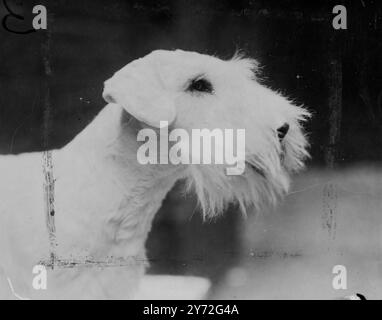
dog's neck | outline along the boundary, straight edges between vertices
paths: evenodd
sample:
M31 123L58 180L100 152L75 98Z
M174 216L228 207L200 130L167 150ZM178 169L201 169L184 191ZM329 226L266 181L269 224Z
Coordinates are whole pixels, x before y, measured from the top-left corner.
M72 214L72 223L77 223L77 227L66 226L67 237L71 237L71 229L78 230L81 240L77 251L88 251L94 258L101 259L108 257L132 257L145 259L144 245L155 214L159 209L164 198L177 180L182 177L182 171L179 167L158 165L142 165L138 163L136 154L138 145L135 137L140 124L134 119L129 119L124 110L116 105L108 104L84 131L78 135L62 152L58 158L61 163L58 171L56 193L59 200L61 191L64 195L63 204L74 203L75 207L61 207L65 214ZM74 194L67 191L75 179L82 183L81 194ZM57 208L58 242L60 241L60 208ZM74 247L67 247L68 253ZM73 241L72 246L78 245ZM73 159L73 155L79 156ZM75 241L76 235L72 236Z

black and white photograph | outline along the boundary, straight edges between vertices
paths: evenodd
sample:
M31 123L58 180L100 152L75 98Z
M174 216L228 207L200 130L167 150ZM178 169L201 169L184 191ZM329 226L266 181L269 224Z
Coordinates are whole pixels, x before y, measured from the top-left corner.
M220 0L0 0L0 300L136 300L152 301L138 311L148 319L157 316L176 318L182 314L240 315L240 300L382 300L382 2L375 0L310 1ZM174 301L193 301L180 307Z

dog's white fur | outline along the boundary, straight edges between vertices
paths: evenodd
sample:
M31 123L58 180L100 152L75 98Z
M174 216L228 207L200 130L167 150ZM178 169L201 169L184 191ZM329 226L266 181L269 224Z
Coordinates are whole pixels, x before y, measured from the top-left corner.
M139 281L144 273L145 259L145 243L153 218L165 196L177 180L184 178L195 191L206 216L214 216L223 211L227 204L236 203L244 210L249 207L259 208L262 203L273 202L287 191L289 182L288 174L301 168L305 157L307 143L299 123L309 115L307 111L294 105L280 95L261 85L256 78L257 65L255 61L237 56L228 61L192 52L159 50L127 65L105 83L104 97L109 103L85 129L70 143L62 149L53 151L53 172L55 180L55 201L57 246L56 250L58 259L86 259L97 262L113 261L109 266L79 266L71 268L55 268L48 273L48 291L36 291L31 286L33 276L32 269L40 260L49 259L49 244L45 220L45 209L43 185L42 155L38 153L0 157L0 229L0 270L1 276L0 293L4 296L11 293L5 281L11 278L15 292L33 298L133 298ZM246 161L251 164L242 176L227 176L222 165L140 165L136 158L139 145L136 139L138 130L145 127L158 128L160 120L168 121L171 128L179 127L188 130L199 128L246 129ZM213 84L213 93L191 93L186 90L188 82L199 75L206 78ZM277 136L277 128L288 122L290 130L281 142Z

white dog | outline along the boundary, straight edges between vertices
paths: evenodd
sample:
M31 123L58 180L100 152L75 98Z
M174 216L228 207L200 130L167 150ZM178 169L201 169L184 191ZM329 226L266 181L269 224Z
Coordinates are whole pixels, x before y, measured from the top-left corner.
M177 180L185 178L197 194L205 216L214 216L223 211L227 204L236 203L243 209L253 207L258 208L264 203L273 203L288 190L289 174L303 167L307 143L300 124L310 114L302 108L295 106L282 96L263 86L256 79L256 61L237 56L228 61L192 52L159 50L130 63L106 82L103 95L108 104L86 128L70 143L62 149L42 154L37 153L0 157L0 229L0 292L3 297L10 297L12 292L26 298L133 298L145 269L145 243L153 218L165 196ZM141 128L159 129L159 121L167 121L170 128L182 128L188 131L197 128L205 129L225 128L246 130L246 169L243 175L227 176L222 165L174 165L170 164L142 165L137 161L137 151L142 142L137 142L137 134ZM33 267L40 264L48 267L47 290L35 290L32 283L37 274L32 273Z

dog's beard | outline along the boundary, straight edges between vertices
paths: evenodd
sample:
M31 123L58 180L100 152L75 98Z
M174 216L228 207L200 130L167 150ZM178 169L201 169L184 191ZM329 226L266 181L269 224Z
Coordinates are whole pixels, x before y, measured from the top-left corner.
M262 157L253 153L246 156L246 164L244 173L240 175L226 175L225 165L190 165L187 170L187 182L188 190L192 190L196 193L204 218L208 218L215 217L224 212L230 204L237 205L245 216L249 210L258 212L266 207L275 205L288 191L290 183L290 173L298 171L304 167L303 161L308 155L306 148L306 140L302 133L296 140L286 141L283 145L273 148L272 152Z
M270 176L264 171L250 164L246 164L245 172L241 175L233 176L227 176L224 169L214 165L193 165L189 166L188 185L189 189L193 189L197 195L204 217L207 218L214 217L224 212L228 205L233 204L238 205L241 211L246 214L247 210L253 208L259 211L264 205L275 204L278 198L287 191L289 184L289 180L288 176L285 172L281 172L276 179Z

